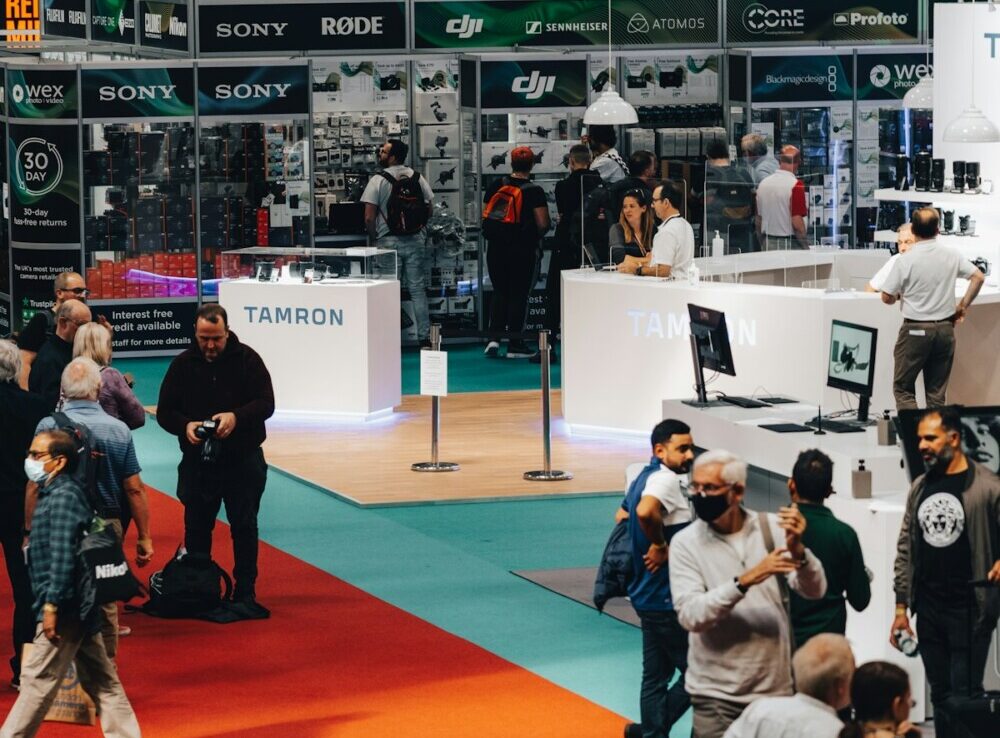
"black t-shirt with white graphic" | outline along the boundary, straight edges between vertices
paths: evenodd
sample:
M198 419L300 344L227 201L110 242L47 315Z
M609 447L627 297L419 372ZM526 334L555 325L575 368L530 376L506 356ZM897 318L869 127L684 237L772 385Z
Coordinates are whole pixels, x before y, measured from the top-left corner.
M920 549L918 579L922 592L936 601L953 604L968 601L970 591L967 582L972 579L971 549L966 528L966 518L963 496L974 470L970 467L967 471L949 475L929 475L917 507L917 518L920 530Z

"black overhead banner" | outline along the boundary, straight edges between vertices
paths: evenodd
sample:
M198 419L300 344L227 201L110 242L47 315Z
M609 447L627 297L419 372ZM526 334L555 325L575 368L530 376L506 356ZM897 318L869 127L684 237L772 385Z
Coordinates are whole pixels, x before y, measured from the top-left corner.
M99 41L132 45L136 44L135 19L135 3L131 0L91 0L91 38L95 41Z
M86 38L88 19L86 4L86 0L44 0L44 8L41 21L42 22L43 36L61 36L82 39Z
M197 4L199 48L200 54L273 53L313 51L354 51L358 50L403 51L408 48L406 26L406 3L399 1L380 1L376 2L303 2L264 4Z
M854 0L729 0L727 5L726 34L726 46L745 44L780 45L792 42L835 42L848 43L872 41L918 42L919 0L871 0L867 3Z
M12 295L13 323L12 330L20 330L38 311L50 309L54 302L53 284L56 276L65 271L80 271L80 252L79 248L69 249L29 249L16 247L12 248L13 272Z
M195 316L198 306L196 302L176 302L158 301L154 302L131 301L119 303L100 303L90 305L95 319L102 314L114 326L113 349L117 353L166 351L175 352L187 348L192 342Z
M38 125L10 123L7 141L10 165L11 217L11 239L16 242L39 244L68 244L80 242L79 141L77 125Z
M751 68L751 100L752 104L765 103L820 102L852 101L854 84L852 57L846 54L833 55L752 56L750 60Z
M569 59L541 60L516 59L509 61L483 61L480 66L482 107L495 110L514 109L583 107L587 106L588 74L586 61Z
M155 2L148 0L141 0L139 4L140 45L147 47L185 52L189 50L189 35L188 8L185 3Z
M218 66L198 65L198 111L201 116L223 116L278 115L305 116L309 111L309 98L312 89L307 64L262 66L253 65L231 66Z

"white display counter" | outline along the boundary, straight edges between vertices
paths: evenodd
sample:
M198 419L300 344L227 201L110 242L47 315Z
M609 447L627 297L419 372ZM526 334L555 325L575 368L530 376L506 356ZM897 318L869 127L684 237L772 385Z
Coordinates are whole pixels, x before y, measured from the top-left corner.
M736 376L719 375L707 388L733 394L789 395L831 413L857 403L857 398L826 387L831 320L838 319L877 328L876 372L871 409L873 415L895 406L892 395L893 349L902 319L898 308L884 305L877 294L863 292L868 280L889 257L885 250L811 251L768 252L696 260L704 276L723 281L704 281L695 287L684 282L585 270L562 273L562 399L564 416L572 431L600 435L618 432L647 434L661 418L662 400L694 397L694 376L689 339L688 302L726 312ZM965 404L1000 404L1000 373L995 372L996 346L1000 344L1000 293L987 285L957 331L958 346L948 399ZM842 291L802 287L802 283L832 283Z
M232 331L261 355L272 376L277 412L336 416L366 420L389 413L401 402L400 291L398 280L345 279L317 284L289 283L263 283L248 278L220 283L220 303L227 310Z

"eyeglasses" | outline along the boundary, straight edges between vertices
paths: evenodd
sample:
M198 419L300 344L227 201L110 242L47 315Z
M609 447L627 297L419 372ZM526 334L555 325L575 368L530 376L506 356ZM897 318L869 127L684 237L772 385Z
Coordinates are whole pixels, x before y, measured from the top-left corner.
M712 495L732 487L732 484L716 485L712 484L690 483L689 488L692 492L703 495Z
M27 453L28 458L39 460L50 455L49 451L42 452L30 450Z
M652 196L652 202L663 202L667 199L665 198L659 197L659 198L654 196L653 198Z
M70 292L78 296L85 296L89 295L90 291L88 288L82 287L75 288L65 288L60 291L66 292Z

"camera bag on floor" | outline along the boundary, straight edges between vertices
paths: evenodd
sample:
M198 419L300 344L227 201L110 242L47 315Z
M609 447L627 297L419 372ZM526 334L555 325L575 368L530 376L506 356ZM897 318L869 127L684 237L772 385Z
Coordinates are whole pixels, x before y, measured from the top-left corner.
M224 601L229 599L232 593L232 579L209 555L187 552L172 558L162 570L150 575L149 600L136 610L158 617L169 618L202 618L207 614L218 609Z
M985 691L966 697L958 697L950 699L948 709L955 738L985 738L989 736L1000 736L1000 691ZM973 646L974 612L976 607L969 607L968 646L970 654ZM969 583L972 588L983 587L994 587L998 585L986 580L976 580ZM970 672L968 677L970 686L973 680L971 657L969 662Z

